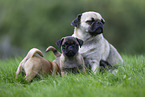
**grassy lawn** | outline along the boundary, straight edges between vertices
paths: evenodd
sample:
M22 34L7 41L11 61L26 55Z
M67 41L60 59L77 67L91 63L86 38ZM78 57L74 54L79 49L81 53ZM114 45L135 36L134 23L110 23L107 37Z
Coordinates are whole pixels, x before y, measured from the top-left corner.
M91 73L85 74L87 75L77 74L70 74L65 77L59 77L61 76L53 77L48 75L48 77L43 77L40 79L35 79L30 83L25 82L22 77L18 80L15 80L15 73L19 64L19 63L22 59L23 58L18 58L6 60L4 61L0 60L0 97L141 97L145 96L145 56L131 56L123 55L124 63L123 65L119 66L118 71L119 69L118 73L113 74L109 72L102 73L95 75ZM46 57L44 57L50 60L53 60L54 56L51 58L50 56Z

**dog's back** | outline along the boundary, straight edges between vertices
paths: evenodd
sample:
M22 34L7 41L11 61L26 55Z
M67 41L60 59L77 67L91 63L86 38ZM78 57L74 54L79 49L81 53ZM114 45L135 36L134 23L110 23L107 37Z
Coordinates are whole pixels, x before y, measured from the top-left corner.
M47 60L44 58L43 59L43 55L42 52L38 49L34 48L30 50L26 56L20 63L16 73L16 78L18 78L18 74L22 73L23 71L26 75L25 77L28 82L30 82L32 78L33 78L37 75L45 75L50 74L51 76L54 72L56 75L57 71L59 74L59 69L57 65L58 64L56 64L53 62L51 62ZM37 52L38 56L34 54L36 54Z
M32 57L26 61L25 65L24 66L28 69L24 69L29 71L31 69L32 72L37 73L41 75L51 74L50 75L52 74L52 66L51 62L42 57L38 56L34 56ZM26 70L25 72L27 72Z

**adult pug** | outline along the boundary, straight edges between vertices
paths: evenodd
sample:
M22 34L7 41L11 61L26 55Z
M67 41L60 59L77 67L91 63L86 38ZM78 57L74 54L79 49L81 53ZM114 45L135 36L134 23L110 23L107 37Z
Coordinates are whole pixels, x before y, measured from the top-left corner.
M74 33L72 36L76 37L83 40L84 42L83 46L79 49L79 53L83 55L86 64L90 66L91 66L91 69L95 74L98 70L99 72L99 66L100 60L102 60L106 61L113 66L114 66L120 63L123 63L123 59L122 58L116 49L104 38L102 33L104 32L104 27L105 21L99 13L91 11L87 12L85 12L81 14L80 14L72 21L72 25L75 26Z
M43 59L43 55L42 53L39 49L35 48L32 48L28 53L25 58L21 61L18 67L16 74L16 78L18 78L18 75L22 73L25 73L26 75L25 77L26 81L30 82L35 76L39 75L43 76L44 75L50 74L50 75L59 73L59 68L56 63L49 61L44 58ZM40 56L36 56L35 54L36 53Z

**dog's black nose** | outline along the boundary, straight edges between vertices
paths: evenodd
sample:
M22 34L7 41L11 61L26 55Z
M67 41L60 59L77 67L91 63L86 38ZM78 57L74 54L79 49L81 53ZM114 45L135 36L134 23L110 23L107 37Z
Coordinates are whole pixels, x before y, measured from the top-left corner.
M73 46L69 46L68 49L69 51L73 51Z
M93 22L91 25L90 30L89 28L89 33L92 35L97 35L103 33L104 31L103 23L102 22L98 20L98 21Z

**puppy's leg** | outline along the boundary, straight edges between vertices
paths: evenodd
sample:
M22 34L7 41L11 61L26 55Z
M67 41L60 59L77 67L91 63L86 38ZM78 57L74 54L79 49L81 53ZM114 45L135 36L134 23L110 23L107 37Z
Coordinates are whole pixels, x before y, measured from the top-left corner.
M18 79L18 75L22 72L22 64L20 63L16 72L16 79Z
M62 71L61 72L61 76L64 77L66 73Z
M37 75L33 73L33 74L30 73L26 75L25 78L27 82L29 82Z
M108 57L106 61L113 66L119 64L123 64L123 59L122 58L116 49L110 44L110 52Z
M52 66L52 76L56 76L55 75L59 74L60 71L58 66L55 62L51 62Z
M26 81L30 82L38 74L39 71L42 68L38 67L38 68L34 67L35 65L34 64L31 64L30 66L29 63L25 65L27 66L27 68L25 68L26 76L25 76ZM27 65L29 65L28 67ZM38 69L39 68L39 69Z
M86 71L84 66L83 69L83 73L86 74Z
M28 72L28 70L25 77L26 81L30 82L37 74L39 72Z
M60 62L60 68L61 76L64 77L66 73L63 69L63 64L64 63Z
M86 74L85 65L85 63L83 58L82 56L83 68L83 73Z
M91 69L94 73L95 75L98 71L99 73L99 62L95 60L90 60L89 64L91 65Z

